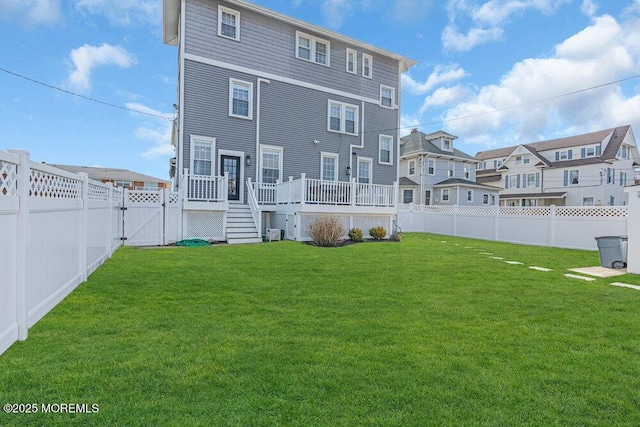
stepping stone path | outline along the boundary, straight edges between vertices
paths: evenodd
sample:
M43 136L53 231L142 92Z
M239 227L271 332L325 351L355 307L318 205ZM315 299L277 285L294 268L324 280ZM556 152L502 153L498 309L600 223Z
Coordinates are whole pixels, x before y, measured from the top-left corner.
M490 258L498 260L504 260L504 258L502 257L493 256L491 257Z
M597 279L589 277L588 277L572 274L564 274L565 277L569 278L573 278L582 280L587 281L594 281Z
M640 290L640 286L634 285L618 282L609 283L614 286L615 286L628 288L636 290Z
M553 270L551 269L550 269L542 267L534 266L530 266L529 268L533 270L541 271L544 272L548 272Z
M514 261L504 261L508 264L513 265L520 265L524 264L522 262Z

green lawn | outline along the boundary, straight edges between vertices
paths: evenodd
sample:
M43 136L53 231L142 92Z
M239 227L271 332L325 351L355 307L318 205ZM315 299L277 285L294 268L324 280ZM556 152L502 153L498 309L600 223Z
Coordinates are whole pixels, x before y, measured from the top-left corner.
M258 245L146 250L123 248L29 332L28 341L16 343L0 359L0 403L98 403L98 414L0 414L0 425L155 425L321 426L528 425L640 425L640 292L607 284L616 281L640 285L640 276L629 275L590 282L565 278L566 269L598 265L597 252L532 247L422 234L405 234L402 242L365 243L337 248L319 248L295 242L277 242ZM551 267L551 272L532 271L527 266ZM505 260L521 261L524 265L508 265Z

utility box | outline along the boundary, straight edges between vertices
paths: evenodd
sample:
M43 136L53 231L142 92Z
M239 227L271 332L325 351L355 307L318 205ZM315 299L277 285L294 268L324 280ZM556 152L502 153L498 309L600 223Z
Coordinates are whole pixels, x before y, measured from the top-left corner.
M602 236L600 237L596 237L597 244L602 267L621 269L627 267L627 257L628 241L627 236Z
M266 232L266 237L268 241L277 241L281 240L281 230L279 229L267 229Z

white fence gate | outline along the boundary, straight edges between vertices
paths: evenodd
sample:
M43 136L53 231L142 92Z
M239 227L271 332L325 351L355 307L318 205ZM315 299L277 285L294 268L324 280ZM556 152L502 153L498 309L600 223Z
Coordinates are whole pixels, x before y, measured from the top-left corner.
M180 240L182 223L179 194L165 189L163 190L125 190L123 202L123 233L122 237L125 246L149 246L166 245Z

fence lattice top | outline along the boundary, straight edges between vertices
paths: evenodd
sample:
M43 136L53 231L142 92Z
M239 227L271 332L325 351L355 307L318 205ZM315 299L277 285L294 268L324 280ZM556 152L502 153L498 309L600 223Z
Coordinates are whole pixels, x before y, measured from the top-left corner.
M34 169L31 169L30 190L30 196L40 198L75 199L82 199L82 182L77 180Z
M0 195L14 196L17 195L17 165L12 163L7 162L0 160Z

